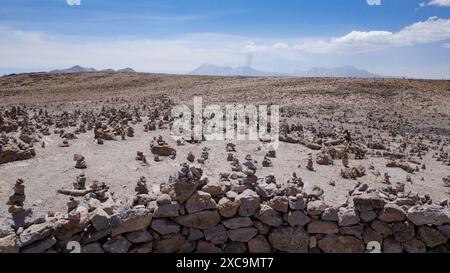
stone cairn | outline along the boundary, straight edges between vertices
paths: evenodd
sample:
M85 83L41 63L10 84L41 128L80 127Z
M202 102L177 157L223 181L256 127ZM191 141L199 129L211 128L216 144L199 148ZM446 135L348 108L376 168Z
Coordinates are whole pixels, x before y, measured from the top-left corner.
M24 181L21 179L17 179L17 180L13 189L14 191L13 195L11 195L8 202L7 203L9 206L8 212L14 215L14 214L18 214L22 213L26 211L24 208L24 202L26 198Z
M76 177L76 181L73 184L73 188L76 190L85 190L86 188L86 175L83 173Z
M307 165L306 167L309 171L313 171L313 172L315 171L312 157L310 156L308 159Z
M136 160L138 161L142 161L142 163L146 164L147 162L146 156L145 156L143 152L139 151L137 151L137 153Z
M102 202L106 202L104 201L108 200L111 195L109 192L109 187L103 182L97 181L93 181L90 186L90 187L92 190L93 197L101 201Z
M149 192L147 185L147 183L146 178L142 176L143 177L140 177L135 188L136 193L139 194L148 194Z
M142 206L147 206L148 203L153 200L151 196L149 195L149 191L146 178L142 175L138 180L136 185L135 188L136 195L133 200L133 206L144 205Z
M85 169L87 168L87 164L85 160L85 157L83 155L79 154L75 154L73 159L75 159L73 160L77 162L76 163L75 168L80 169Z

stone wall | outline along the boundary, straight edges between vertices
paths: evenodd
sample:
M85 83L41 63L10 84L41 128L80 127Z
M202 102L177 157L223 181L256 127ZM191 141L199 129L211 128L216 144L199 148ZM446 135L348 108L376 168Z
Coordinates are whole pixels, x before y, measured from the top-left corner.
M414 253L437 252L448 252L450 248L450 208L445 201L435 205L429 198L405 193L391 187L378 191L371 189L365 185L359 185L349 193L348 202L340 207L328 206L322 199L323 191L316 186L308 191L304 190L301 180L295 176L284 186L278 185L270 175L263 181L254 179L251 172L235 180L224 174L219 182L212 182L202 176L201 169L184 164L178 178L165 185L161 185L160 193L147 193L145 181L140 180L136 189L137 193L132 204L121 206L117 200L98 201L93 194L86 206L73 201L68 213L64 215L50 213L44 218L40 217L17 224L4 219L0 228L0 252L70 252L66 246L71 240L81 244L81 252L92 253L110 252L157 253L192 252L205 253L217 252L240 253L246 252L257 253L286 252L292 253L317 252L335 253L346 252L356 253L369 252L367 243L377 246L378 241L382 252L407 252Z

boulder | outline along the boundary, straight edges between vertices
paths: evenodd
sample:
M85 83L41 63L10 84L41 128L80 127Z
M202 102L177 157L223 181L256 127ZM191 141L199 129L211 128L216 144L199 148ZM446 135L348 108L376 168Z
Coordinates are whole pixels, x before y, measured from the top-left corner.
M228 238L228 236L226 228L222 225L221 224L216 226L205 230L204 232L204 236L207 241L209 241L214 244L222 244L226 242Z
M305 209L305 205L306 205L305 199L301 196L297 195L299 196L289 196L289 208L292 210L301 210Z
M183 203L195 192L199 185L199 183L195 182L186 182L180 181L171 185L172 189L169 193L173 201L177 201L181 204Z
M393 235L393 230L390 224L378 220L374 220L371 224L371 228L377 232L377 233L383 235L381 236L385 237Z
M407 213L407 217L410 221L416 225L442 225L450 223L450 207L444 207L433 205L424 205L422 206L415 206L410 208Z
M308 215L314 216L318 216L322 214L328 206L321 200L314 200L316 201L311 201L307 203L307 209Z
M326 208L323 212L321 216L321 219L325 221L331 221L338 222L339 220L338 211L336 208L330 207L331 208Z
M20 248L20 244L19 239L16 235L17 234L11 234L5 237L1 238L0 239L0 254L3 253L18 253Z
M81 253L104 253L104 252L100 244L101 243L95 242L81 247Z
M153 242L144 242L146 243L141 243L132 245L129 250L128 253L151 253L153 250Z
M380 213L379 213L378 217L381 221L388 222L398 222L406 220L406 212L399 206L395 204L387 204L387 206L386 204Z
M173 148L167 145L162 145L152 144L151 147L151 153L155 155L162 156L170 156L176 154L176 150Z
M284 189L280 187L280 189L275 183L271 183L261 182L263 183L259 183L255 186L255 190L257 194L263 198L267 199L272 198L283 193Z
M445 236L439 231L433 228L426 226L420 226L417 233L417 237L429 247L435 247L439 245L444 244L447 242L447 237Z
M197 253L222 253L223 251L212 243L204 241L198 241L197 246Z
M120 234L128 232L136 231L144 229L149 226L152 219L152 214L149 210L142 206L137 206L131 209L123 211L117 214L112 216L111 221L111 226L113 227L112 232L113 237Z
M194 213L210 209L215 209L218 207L217 206L216 202L212 198L210 194L202 191L196 191L186 202L185 207L188 213Z
M270 205L273 209L282 213L284 213L288 212L289 206L289 198L285 196L274 196L269 202L269 207Z
M386 204L386 200L380 196L375 192L371 192L373 193L364 193L360 195L356 196L353 197L353 202L355 210L360 211L370 211L378 209L382 209L385 205Z
M103 249L108 253L127 253L131 245L131 243L126 240L123 236L119 235L107 241L103 244Z
M380 234L371 228L369 227L368 227L364 229L363 235L363 239L366 244L370 243L368 242L373 242L375 241L380 243L381 245L383 241L383 235Z
M238 209L239 205L238 203L229 199L225 197L224 197L220 199L218 203L218 208L220 215L226 218L230 218L234 216L236 213Z
M343 235L350 235L355 237L359 239L363 239L364 227L364 225L362 224L356 224L358 225L344 227L340 227L339 229L339 233Z
M73 235L82 231L89 225L89 214L88 209L82 206L78 206L76 210L71 211L68 215L68 219L58 219L54 226L54 234L58 240L63 241L69 240Z
M82 234L81 241L83 244L87 244L98 241L99 240L110 235L111 231L111 229L107 229L99 231L95 230L96 229L92 227L88 227L88 229L84 232Z
M221 219L219 213L216 211L203 211L195 213L181 216L179 216L175 218L175 222L183 226L190 227L198 229L207 229L215 226L219 223Z
M410 240L403 243L403 249L408 253L426 253L426 248L425 244L421 241L417 239L414 238Z
M339 232L339 229L336 223L328 221L316 220L308 224L307 231L308 229L308 233L313 234L335 234Z
M257 235L257 236L251 239L248 243L248 249L250 253L271 253L271 247L268 241L265 236L261 235Z
M360 222L360 220L359 213L353 209L345 209L341 208L338 213L338 222L339 226L351 226L356 224Z
M20 234L19 238L21 243L21 247L23 247L48 237L52 232L52 227L51 223L46 222L40 224L32 225L26 229Z
M56 244L57 240L56 239L53 235L51 235L46 238L42 240L38 241L21 248L20 252L23 253L42 253L44 252Z
M213 197L217 197L222 196L224 195L226 191L225 186L223 183L217 182L208 182L204 187L203 185L202 191L208 193Z
M376 219L377 217L377 213L373 211L360 211L360 216L361 220L365 223L369 223Z
M440 232L448 238L450 238L450 225L442 225L444 226L439 226L437 227Z
M285 227L281 226L272 230L269 235L269 240L272 246L277 250L289 253L307 253L308 251L309 240L309 236L307 232L301 227Z
M249 227L253 225L253 222L250 217L235 217L222 221L223 225L229 229L236 229L245 227Z
M180 226L174 222L170 220L163 218L159 219L153 219L151 222L151 228L155 231L162 235L164 235L174 233L179 233L180 231Z
M318 241L318 247L326 253L360 253L364 252L365 248L364 243L360 240L354 237L350 236L340 236L332 234L333 235L327 235L322 239Z
M246 253L247 251L247 244L243 242L241 242L231 241L225 245L224 250L225 253Z
M259 195L255 192L249 189L247 189L236 197L236 200L239 206L238 212L240 216L250 216L254 215L259 207L260 203L260 199Z
M383 250L382 248L383 253L401 253L403 252L403 248L401 243L397 242L392 236L385 238L383 242Z
M398 223L394 223L393 228L394 236L395 240L402 243L411 240L415 235L415 231L414 226L412 223L408 222L396 222Z
M279 212L276 211L271 207L267 205L261 205L256 215L256 218L260 220L262 222L270 226L276 227L280 226L283 222L283 220Z
M228 235L228 236L232 241L243 242L247 242L253 238L258 232L257 228L249 227L247 228L241 228L227 231Z
M153 217L156 218L165 218L176 217L179 215L180 205L176 202L171 202L170 204L158 205L155 210L153 214Z
M127 233L124 235L126 239L130 242L134 244L143 243L145 243L153 240L153 236L150 233L150 232L145 229L137 231Z
M184 244L186 240L184 236L180 234L171 234L167 235L164 235L154 242L153 248L155 253L174 253L180 250L181 248Z
M33 158L36 154L34 148L30 148L26 149L23 150L16 146L10 145L4 145L0 151L0 164L3 164L15 161L18 161L25 160Z
M310 223L311 219L301 211L297 210L298 211L291 211L287 213L287 222L288 222L290 226L304 226L309 223Z
M89 219L92 224L97 231L99 231L104 230L108 228L111 221L111 216L107 213L101 208L99 207L94 210L94 211L90 213Z
M258 220L253 220L253 223L256 228L257 228L259 233L263 235L267 235L271 229L271 227L263 223Z
M188 233L188 240L195 241L200 239L204 237L204 233L200 230L192 228L189 228Z

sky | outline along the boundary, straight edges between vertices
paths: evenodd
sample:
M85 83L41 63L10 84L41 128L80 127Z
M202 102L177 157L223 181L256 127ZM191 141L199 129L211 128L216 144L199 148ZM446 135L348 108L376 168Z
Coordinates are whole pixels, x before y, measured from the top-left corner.
M241 66L250 65L257 70L288 73L313 67L333 67L351 65L380 75L421 78L450 79L450 0L233 0L21 0L0 0L0 74L37 71L45 71L78 65L100 69L129 67L142 72L187 73L204 63L231 66Z

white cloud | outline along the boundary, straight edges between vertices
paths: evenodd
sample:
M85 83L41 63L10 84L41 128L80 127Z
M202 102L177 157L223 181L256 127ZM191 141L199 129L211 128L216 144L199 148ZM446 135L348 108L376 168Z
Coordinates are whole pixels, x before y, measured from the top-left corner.
M334 38L327 40L318 40L301 43L295 47L303 51L314 53L355 53L371 51L388 47L399 46L407 46L442 41L450 39L450 19L440 19L435 17L431 17L426 21L413 24L404 28L398 32L382 31L354 31L341 37Z
M450 50L450 43L448 43L441 46L444 48L449 48Z
M289 47L289 45L285 43L279 42L278 42L274 44L273 47L275 49L288 49Z
M367 0L367 4L371 6L375 6L373 5L380 6L381 4L381 0Z
M62 68L78 64L84 66L94 67L99 69L108 68L118 69L124 67L131 67L139 71L158 72L187 72L204 63L211 63L235 66L244 65L249 52L255 57L255 63L261 61L269 63L282 62L287 59L295 61L301 59L301 53L295 50L281 49L282 45L274 46L276 42L265 40L251 40L247 37L209 33L199 34L193 34L167 39L147 39L143 38L133 39L98 39L82 37L69 37L53 36L38 32L26 32L0 26L0 69L46 69Z
M432 6L433 6L450 7L450 0L433 0L429 2L428 1L427 5Z
M67 5L72 6L77 6L81 5L81 0L66 0Z

